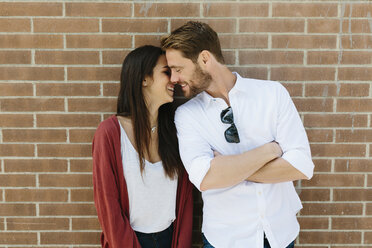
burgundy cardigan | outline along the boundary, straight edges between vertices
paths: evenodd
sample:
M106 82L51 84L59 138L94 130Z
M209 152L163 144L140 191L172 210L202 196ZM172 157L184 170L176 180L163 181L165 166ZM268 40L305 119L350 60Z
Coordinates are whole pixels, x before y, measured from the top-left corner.
M121 153L120 128L117 117L114 115L101 123L97 129L93 141L92 151L93 155L93 175L94 199L99 221L102 228L101 241L102 248L121 248L128 247L139 248L141 247L134 231L130 226L129 215L129 204L127 188L123 172ZM173 224L174 230L172 244L172 248L187 248L191 247L192 241L192 220L193 204L192 191L193 187L189 180L186 172L184 171L182 178L179 178L178 183L176 206L176 219Z

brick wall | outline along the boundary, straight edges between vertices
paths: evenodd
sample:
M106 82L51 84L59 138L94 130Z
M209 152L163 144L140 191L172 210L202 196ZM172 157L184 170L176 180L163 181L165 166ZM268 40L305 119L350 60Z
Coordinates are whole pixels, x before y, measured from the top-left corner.
M372 247L372 38L372 1L264 1L95 1L57 1L34 2L0 1L0 243L0 247L98 247L100 229L93 204L91 172L91 140L97 125L114 112L121 64L124 57L130 50L144 44L158 44L159 37L190 19L208 22L219 34L227 64L244 76L281 81L288 89L300 113L308 134L316 167L313 179L296 183L304 206L299 216L302 228L296 247L311 248ZM195 234L199 234L201 209L200 195L196 191ZM200 235L195 235L194 247L200 247Z

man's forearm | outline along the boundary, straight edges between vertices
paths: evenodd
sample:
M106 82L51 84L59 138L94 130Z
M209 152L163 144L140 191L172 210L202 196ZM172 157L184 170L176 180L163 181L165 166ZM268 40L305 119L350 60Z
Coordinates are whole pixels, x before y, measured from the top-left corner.
M293 181L303 179L309 179L305 175L294 167L288 162L282 158L276 158L263 166L253 174L245 180L256 182L265 183L277 183L289 181Z
M259 147L241 154L237 155L216 156L211 162L211 165L199 188L203 191L209 189L213 189L229 187L237 184L243 181L248 178L256 172L262 167L270 161L280 156L281 152L280 147L274 142L272 142Z

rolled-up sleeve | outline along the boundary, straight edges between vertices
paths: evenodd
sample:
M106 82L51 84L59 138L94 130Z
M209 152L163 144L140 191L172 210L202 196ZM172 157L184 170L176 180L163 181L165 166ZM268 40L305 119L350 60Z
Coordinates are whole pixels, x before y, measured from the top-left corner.
M214 158L213 152L210 146L206 140L202 137L196 127L198 123L191 114L191 112L184 106L182 106L177 109L175 116L175 124L176 124L179 147L181 159L189 176L190 181L200 190L200 185L209 169L211 160Z
M279 87L278 100L277 133L276 140L282 148L283 152L282 158L289 162L293 166L300 171L309 179L313 176L314 165L311 156L310 148L306 132L296 108L287 90L281 85Z

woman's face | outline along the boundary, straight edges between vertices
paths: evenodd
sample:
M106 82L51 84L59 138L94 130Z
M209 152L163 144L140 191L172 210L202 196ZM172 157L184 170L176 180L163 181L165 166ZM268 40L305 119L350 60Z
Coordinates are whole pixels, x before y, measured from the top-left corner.
M158 60L156 65L153 70L153 77L146 77L143 83L143 90L146 100L147 104L156 104L160 106L165 103L173 101L174 87L174 83L170 82L170 70L167 64L165 55L161 55Z

